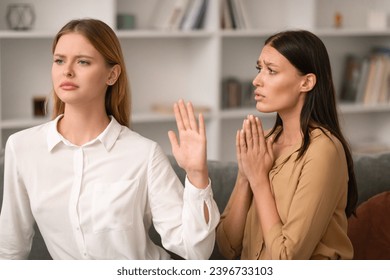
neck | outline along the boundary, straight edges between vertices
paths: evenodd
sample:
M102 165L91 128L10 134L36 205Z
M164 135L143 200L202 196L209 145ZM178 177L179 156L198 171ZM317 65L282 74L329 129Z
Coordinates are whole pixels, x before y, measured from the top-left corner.
M57 128L60 134L66 139L72 143L76 145L80 146L94 139L103 132L108 125L110 121L109 117L107 116L105 112L92 111L82 111L72 110L72 108L65 108L64 116L59 120Z
M303 137L300 124L300 117L299 115L297 116L281 117L283 122L283 130L281 133L281 135L278 140L279 143L285 145L294 145L301 142Z

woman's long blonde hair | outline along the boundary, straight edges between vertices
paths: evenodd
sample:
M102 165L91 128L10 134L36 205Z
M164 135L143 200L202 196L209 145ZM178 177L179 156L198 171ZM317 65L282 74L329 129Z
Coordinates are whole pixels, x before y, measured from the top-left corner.
M52 47L53 55L60 37L69 33L77 33L85 36L98 52L102 55L109 66L119 65L121 68L121 72L115 84L108 86L105 98L105 106L107 115L111 115L121 124L130 128L131 120L131 95L127 73L120 43L114 31L105 23L99 20L93 19L79 19L77 20L72 20L65 25L57 34L54 39ZM58 97L53 89L53 118L64 113L65 105Z

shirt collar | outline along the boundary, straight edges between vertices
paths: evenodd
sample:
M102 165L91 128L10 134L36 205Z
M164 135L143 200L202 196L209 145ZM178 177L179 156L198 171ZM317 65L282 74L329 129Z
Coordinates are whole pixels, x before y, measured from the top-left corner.
M87 145L98 140L102 143L107 151L108 151L112 148L119 136L121 131L122 127L113 116L110 116L111 121L104 131L95 139L87 143L83 146ZM49 125L47 136L47 140L48 150L50 152L55 146L61 142L63 142L69 146L69 142L64 139L62 135L58 132L57 127L58 122L64 115L60 115L47 124Z

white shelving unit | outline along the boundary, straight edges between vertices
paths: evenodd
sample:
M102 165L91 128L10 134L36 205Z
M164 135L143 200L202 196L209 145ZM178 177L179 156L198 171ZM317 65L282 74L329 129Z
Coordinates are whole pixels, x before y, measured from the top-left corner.
M102 19L114 28L118 11L135 15L136 29L128 31L118 30L128 69L132 93L133 129L158 142L167 153L171 153L167 130L176 129L174 117L170 114L152 112L153 104L165 104L169 106L180 98L192 101L195 105L209 108L206 117L209 159L228 161L235 160L235 131L241 127L243 118L250 113L259 115L267 128L272 126L275 114L259 114L254 108L232 109L221 109L221 84L223 79L232 76L249 82L256 75L255 64L265 39L275 32L289 28L304 28L313 31L323 39L329 51L337 92L341 86L345 55L349 53L366 54L375 45L390 46L390 30L371 30L366 27L367 10L374 9L390 12L390 1L338 0L278 0L274 1L258 0L243 0L252 28L245 30L224 30L220 28L220 0L209 0L204 29L194 31L164 31L153 28L154 22L160 12L171 8L176 0L126 0L86 1L69 0L65 2L57 0L24 0L34 4L36 16L35 28L30 31L9 31L5 19L8 5L19 1L13 0L1 0L0 5L0 143L3 148L10 133L45 122L48 118L32 118L32 98L36 95L49 95L51 88L51 40L60 27L71 18L92 17ZM390 105L385 104L368 106L356 104L340 104L341 121L347 137L354 148L370 144L371 151L390 147ZM333 28L333 17L336 10L343 15L343 28Z

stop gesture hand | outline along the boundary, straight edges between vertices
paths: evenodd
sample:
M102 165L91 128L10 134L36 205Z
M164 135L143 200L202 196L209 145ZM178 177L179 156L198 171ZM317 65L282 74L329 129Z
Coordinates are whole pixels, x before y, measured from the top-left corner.
M185 104L183 100L180 100L174 104L174 110L179 136L179 141L174 131L169 131L168 134L172 148L172 152L179 166L185 170L190 181L194 185L199 188L206 188L209 182L207 165L206 144L206 135L203 115L199 113L199 123L197 122L192 104L190 102Z

